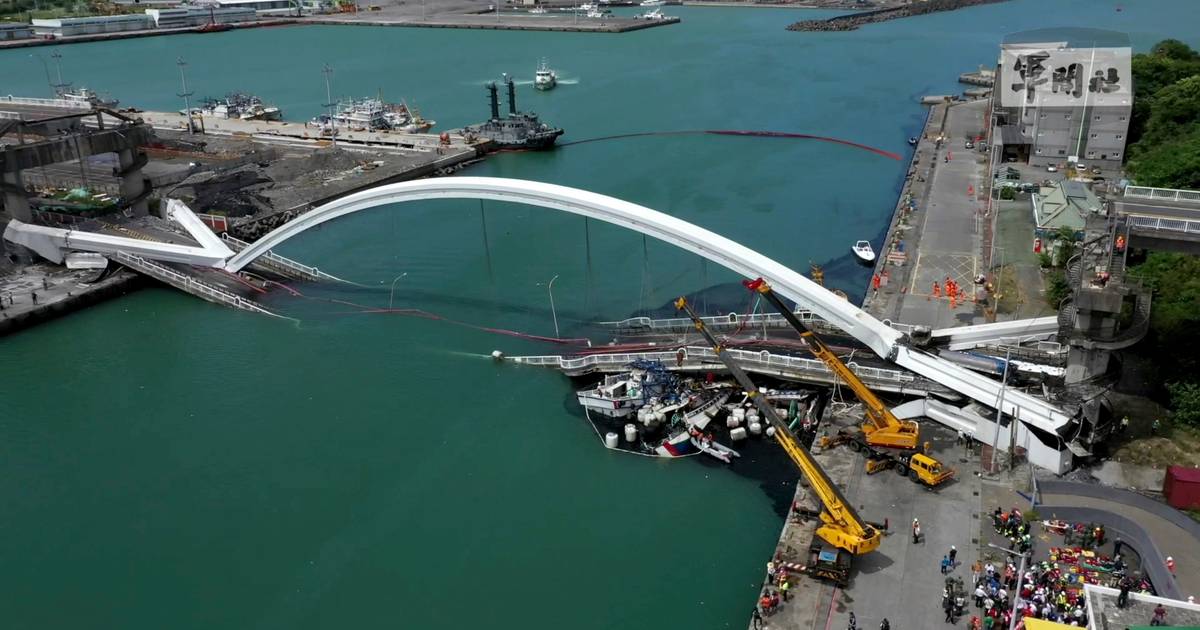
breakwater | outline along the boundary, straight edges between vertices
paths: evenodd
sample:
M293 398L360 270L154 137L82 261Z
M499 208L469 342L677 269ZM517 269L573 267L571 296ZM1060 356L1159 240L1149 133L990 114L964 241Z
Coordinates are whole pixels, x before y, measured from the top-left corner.
M861 26L874 23L938 12L949 11L972 6L1004 2L1008 0L930 0L921 4L890 8L839 16L821 20L805 20L793 23L786 28L791 31L848 31L855 30Z

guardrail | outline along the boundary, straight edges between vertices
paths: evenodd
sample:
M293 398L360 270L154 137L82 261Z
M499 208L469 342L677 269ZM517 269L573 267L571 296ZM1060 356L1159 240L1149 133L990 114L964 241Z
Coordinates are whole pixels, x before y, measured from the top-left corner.
M237 295L215 287L163 265L138 256L119 251L112 255L118 262L138 271L204 299L243 310L279 317L278 315L256 304Z
M746 315L731 312L727 315L707 316L701 318L709 328L720 330L733 326L787 328L791 326L782 315L777 313L757 313ZM617 321L597 322L598 325L622 331L636 331L667 332L694 329L694 324L690 318L669 318L657 319L641 316ZM792 312L804 324L831 330L840 330L811 311L799 309ZM911 333L917 326L883 320L885 325L904 333Z
M674 364L679 358L677 350L629 353L601 354L570 358L559 355L525 356L509 357L508 360L522 364L553 367L569 372L585 370L589 368L625 366L637 360L656 360L668 365ZM804 374L830 381L836 378L833 372L820 360L774 354L764 351L753 351L730 349L726 351L745 368L785 370L797 374ZM864 366L851 362L846 366L864 381L885 385L926 390L931 389L930 384L906 371ZM687 347L683 349L685 363L719 364L721 360L711 348Z
M1141 198L1148 199L1172 201L1189 201L1200 202L1200 191L1177 189L1171 189L1136 186L1130 185L1125 188L1123 193L1124 197Z
M316 281L325 280L341 281L340 279L321 271L316 267L308 266L269 251L256 261L263 262L268 266L274 266L283 272L293 274L301 279ZM247 247L251 244L226 233L221 233L220 238L230 245L230 248L237 252Z
M1128 225L1134 228L1168 231L1191 234L1200 234L1200 221L1152 216L1146 215L1131 214L1127 216Z

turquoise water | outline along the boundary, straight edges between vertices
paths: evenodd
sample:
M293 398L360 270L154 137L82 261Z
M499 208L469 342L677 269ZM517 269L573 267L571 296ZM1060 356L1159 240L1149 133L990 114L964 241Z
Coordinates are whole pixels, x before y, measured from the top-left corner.
M296 324L230 312L163 289L149 289L1 341L0 517L0 609L5 627L194 628L228 627L581 628L741 627L782 520L760 481L695 462L660 462L607 452L575 410L569 382L555 373L493 364L487 352L548 353L554 348L439 321L365 314L353 306L273 294L269 303L301 320ZM144 109L179 109L176 56L189 60L189 82L198 95L252 90L299 120L316 114L325 98L321 64L335 67L335 94L406 97L443 128L481 120L487 112L483 82L507 70L528 81L539 57L548 57L568 82L544 95L522 85L519 104L568 129L564 141L639 131L721 128L790 131L841 137L900 153L923 119L919 95L955 92L957 74L994 60L998 42L1008 32L1057 25L1126 29L1140 49L1168 35L1199 44L1200 3L1164 2L1054 2L1028 0L831 34L787 33L785 23L821 12L671 8L684 23L620 36L333 27L281 28L61 46L65 75ZM301 287L310 296L383 307L397 275L395 303L471 323L550 335L553 330L544 283L558 274L554 295L564 334L736 278L693 257L614 228L572 217L535 208L450 201L410 205L347 218L288 242L283 251L366 287ZM877 236L886 224L905 165L862 150L816 142L674 135L585 144L548 153L499 155L465 173L538 179L611 194L694 221L799 268L832 260L832 280L852 292L864 284L863 272L838 261L856 238ZM0 93L45 95L41 65L27 49L0 52ZM722 307L741 308L735 292Z

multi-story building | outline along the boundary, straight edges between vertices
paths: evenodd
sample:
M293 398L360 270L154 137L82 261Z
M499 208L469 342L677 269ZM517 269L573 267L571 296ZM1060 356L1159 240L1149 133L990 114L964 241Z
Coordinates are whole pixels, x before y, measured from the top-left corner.
M1064 166L1071 162L1085 163L1088 167L1118 168L1123 160L1133 104L1132 80L1129 61L1132 54L1124 34L1088 29L1046 29L1012 36L1003 44L993 96L994 141L1005 158L1014 158L1036 166Z

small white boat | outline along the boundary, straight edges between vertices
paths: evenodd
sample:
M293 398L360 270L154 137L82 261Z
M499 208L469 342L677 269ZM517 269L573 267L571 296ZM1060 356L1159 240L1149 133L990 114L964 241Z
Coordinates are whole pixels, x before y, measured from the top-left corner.
M875 261L876 256L869 241L863 240L859 240L852 248L853 252L859 260L865 263L871 263Z
M550 13L547 9L543 7L535 7L527 12L531 14L536 14L540 15Z
M541 59L535 73L534 84L535 88L542 91L553 89L557 84L557 75L548 65L546 59Z
M650 7L661 6L665 4L665 0L643 0L639 5L645 7Z
M702 437L698 438L694 436L691 439L691 443L701 451L727 464L731 462L733 457L741 457L738 452L706 437Z
M601 19L605 17L605 12L598 9L590 9L586 12L585 17L595 19Z
M636 15L634 19L653 20L661 20L665 18L663 14L661 9L656 9L640 14Z

